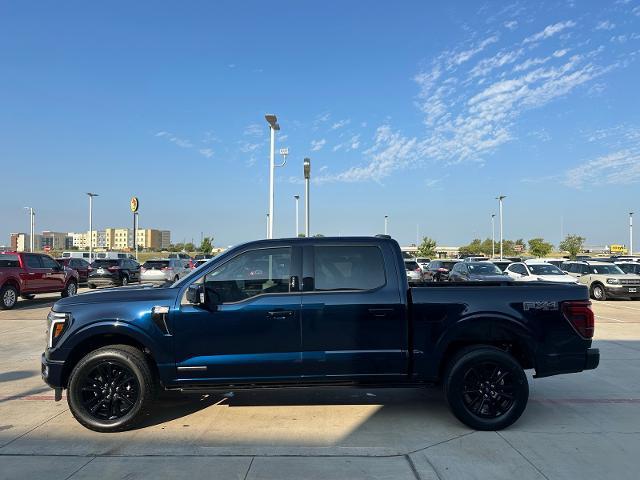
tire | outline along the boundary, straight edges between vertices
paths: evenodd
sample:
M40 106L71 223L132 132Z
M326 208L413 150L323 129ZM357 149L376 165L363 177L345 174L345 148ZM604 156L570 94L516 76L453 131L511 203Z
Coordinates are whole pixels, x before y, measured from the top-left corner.
M513 424L523 413L527 405L529 394L528 380L524 371L512 355L493 346L476 346L463 349L451 361L444 377L444 392L452 413L463 423L476 430L491 431L501 430Z
M124 275L121 280L121 285L123 286L127 286L129 283L129 279L127 275Z
M74 368L69 379L67 396L69 407L76 420L88 429L99 432L112 432L126 430L138 422L153 399L155 383L151 369L143 353L136 348L126 345L113 345L92 351L82 358Z
M179 280L179 276L177 275L176 275L173 280L173 282L177 282Z
M22 294L24 295L20 295L20 299L21 298L25 300L31 300L35 298L35 295L33 294Z
M89 283L88 286L91 289L96 289L96 285L94 284Z
M65 298L73 296L77 294L77 284L73 279L66 284L65 288L61 293L61 297Z
M0 289L0 310L8 310L13 308L17 302L18 294L17 288L12 285L6 285Z
M603 301L607 299L607 297L606 292L604 288L605 287L600 284L595 284L592 288L591 294L592 298L599 301Z

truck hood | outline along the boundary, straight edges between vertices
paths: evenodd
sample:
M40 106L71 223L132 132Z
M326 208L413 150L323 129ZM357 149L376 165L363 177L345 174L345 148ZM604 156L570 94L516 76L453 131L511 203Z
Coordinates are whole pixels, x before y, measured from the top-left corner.
M116 302L130 302L154 300L173 300L178 293L179 288L154 288L149 286L120 287L98 290L82 293L71 297L67 297L60 300L53 306L55 310L74 305L96 304Z

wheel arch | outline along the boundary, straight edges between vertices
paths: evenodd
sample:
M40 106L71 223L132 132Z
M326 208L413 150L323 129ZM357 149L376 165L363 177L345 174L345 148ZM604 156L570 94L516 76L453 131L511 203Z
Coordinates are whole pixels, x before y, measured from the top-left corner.
M440 360L438 367L438 378L442 378L444 371L449 363L461 349L476 345L485 345L497 347L513 355L523 369L530 369L535 367L535 343L533 333L525 326L513 318L498 314L480 315L467 317L456 324L436 345L437 356Z
M160 378L156 355L151 341L142 334L130 327L123 328L122 322L118 325L102 323L97 325L91 326L78 333L80 336L74 344L70 347L65 359L62 374L62 383L65 389L68 385L69 377L73 369L82 358L92 351L112 345L129 345L143 352L152 371L156 378Z

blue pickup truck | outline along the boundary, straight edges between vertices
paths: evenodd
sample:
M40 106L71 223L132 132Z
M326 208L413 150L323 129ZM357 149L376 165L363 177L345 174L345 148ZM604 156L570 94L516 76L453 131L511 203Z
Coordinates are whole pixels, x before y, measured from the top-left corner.
M600 352L591 347L594 323L586 286L522 282L433 283L417 288L408 287L403 258L397 242L387 237L267 239L234 247L182 279L163 288L125 287L82 294L58 300L48 316L48 344L42 356L42 377L60 399L65 388L70 409L77 420L89 429L105 432L127 429L135 423L161 389L185 391L296 386L337 386L402 387L441 384L453 415L470 427L481 430L499 430L518 420L527 405L529 390L525 369L535 369L535 378L597 368Z

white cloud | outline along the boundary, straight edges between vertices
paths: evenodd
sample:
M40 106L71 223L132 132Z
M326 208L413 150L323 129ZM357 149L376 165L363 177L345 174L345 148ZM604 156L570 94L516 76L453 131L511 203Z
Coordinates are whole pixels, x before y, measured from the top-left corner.
M255 151L262 146L262 143L242 142L241 141L240 151L244 153L250 153Z
M614 23L613 23L608 20L598 22L595 28L597 30L611 30L616 27Z
M576 24L574 21L570 20L565 22L559 22L555 24L549 25L543 30L531 36L524 39L523 43L525 44L542 40L546 39L568 28L574 27Z
M514 30L517 28L518 22L514 20L512 20L504 23L504 26L508 29L513 31Z
M497 42L499 38L497 35L493 35L482 41L475 46L467 50L461 51L452 55L454 56L449 56L448 64L448 68L459 65L469 60L474 56L481 52L488 46L492 44Z
M199 149L199 153L207 158L209 158L213 157L214 153L212 149L208 148L202 148L204 149Z
M261 125L256 123L255 123L248 125L244 130L243 135L247 136L256 137L261 137L264 135L266 126L265 128Z
M311 145L311 150L314 151L318 151L322 149L326 143L326 141L325 139L322 139L318 140L312 140Z
M182 148L192 148L194 145L190 140L178 137L171 133L166 131L160 131L155 134L156 137L166 138L169 141Z
M344 119L334 123L331 127L331 130L336 130L341 128L351 123L351 120L349 119Z
M569 170L565 173L563 183L568 186L579 189L588 186L617 184L616 185L632 184L640 182L640 149L633 150L623 150L604 155L589 161L575 168Z
M523 54L523 49L518 49L520 50L506 52L502 51L490 58L484 59L477 63L470 73L471 77L484 76L491 72L494 69L503 67L505 65L513 63L515 60Z

